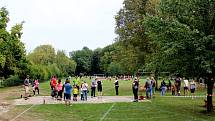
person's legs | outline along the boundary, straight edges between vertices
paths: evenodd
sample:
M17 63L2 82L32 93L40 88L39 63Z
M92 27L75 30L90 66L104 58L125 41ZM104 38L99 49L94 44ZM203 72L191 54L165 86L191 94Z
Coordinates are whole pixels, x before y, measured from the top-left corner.
M138 101L138 90L136 88L135 93L135 101Z
M93 97L95 97L95 93L96 87L93 87Z
M152 87L150 87L150 98L152 98Z
M84 90L83 93L84 96L84 100L87 100L87 90Z
M93 87L91 87L91 97L93 97Z
M116 95L118 96L118 86L115 86Z

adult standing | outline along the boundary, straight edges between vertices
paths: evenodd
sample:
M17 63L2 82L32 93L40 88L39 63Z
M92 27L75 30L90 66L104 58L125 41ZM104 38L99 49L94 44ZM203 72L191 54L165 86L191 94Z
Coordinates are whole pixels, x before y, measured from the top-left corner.
M24 86L25 92L24 96L26 96L23 98L28 99L29 93L29 85L30 87L29 79L29 75L27 75L26 79L24 81Z
M116 78L115 82L114 85L115 83L115 88L116 96L118 96L118 91L119 85L118 78Z
M96 82L97 78L95 79L93 79L91 83L91 97L95 97L96 84Z
M179 97L180 95L180 90L181 84L181 80L178 76L178 79L177 77L175 81L176 85L176 92Z
M83 84L82 83L82 88L84 99L85 100L87 101L87 95L88 89L88 85L85 80Z
M161 95L164 96L165 94L166 88L166 84L164 80L161 82Z
M152 90L151 92L152 87L151 89L152 85L151 82L152 84L152 82L148 77L145 84L146 92L146 96L147 98L151 98L152 94L151 95ZM149 95L150 93L150 97Z
M55 76L52 76L50 83L51 89L51 90L55 90L57 85L57 80Z
M138 92L139 82L136 77L132 84L132 88L134 97L134 101L132 102L138 102Z
M192 82L190 84L190 88L192 96L192 100L194 98L195 94L196 84L194 80L192 80Z
M97 83L98 94L98 98L102 96L102 81L100 80L98 80Z
M67 79L64 85L65 91L65 105L70 105L71 97L71 93L72 87L70 83L70 81L71 80Z
M188 96L188 89L189 83L187 79L185 77L184 80L184 96Z
M38 94L39 96L39 80L37 78L34 82L34 96L37 90Z

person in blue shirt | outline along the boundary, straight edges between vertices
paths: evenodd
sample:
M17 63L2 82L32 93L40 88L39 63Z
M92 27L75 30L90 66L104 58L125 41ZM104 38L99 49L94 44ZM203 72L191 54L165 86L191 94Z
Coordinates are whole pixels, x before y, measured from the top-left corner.
M70 83L70 81L71 80L67 79L64 85L65 93L64 92L65 96L65 105L70 105L71 97L72 87Z

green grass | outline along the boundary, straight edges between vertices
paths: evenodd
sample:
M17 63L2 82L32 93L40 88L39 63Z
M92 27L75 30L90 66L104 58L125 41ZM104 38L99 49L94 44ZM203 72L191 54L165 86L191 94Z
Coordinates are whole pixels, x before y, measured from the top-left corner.
M157 97L150 102L136 103L116 103L110 111L104 118L105 121L116 121L120 120L125 121L178 121L190 120L201 121L215 121L215 115L211 116L206 115L204 112L205 109L202 106L201 100L196 99L192 100L187 98L173 98ZM75 104L71 106L67 106L59 104L55 105L38 105L33 108L24 114L33 118L31 119L42 119L48 121L56 120L57 121L64 121L68 120L73 121L77 121L81 120L88 121L96 121L100 120L113 104L112 102L108 104ZM23 110L23 106L17 106L18 109Z
M113 107L107 114L104 118L105 121L119 121L117 120L126 121L180 121L189 120L194 121L192 120L199 121L215 121L215 113L212 114L212 116L208 116L205 112L205 107L203 107L205 98L196 98L193 100L190 98L179 98L161 97L160 92L156 92L155 98L151 99L151 102L146 102L132 103L134 102L126 103L116 103L113 105L113 103L103 104L74 104L71 106L66 106L62 104L50 105L37 105L32 108L19 118L19 120L25 119L34 120L38 120L53 121L51 120L60 121L97 121L101 119L104 115L109 110L112 105ZM132 95L131 85L133 81L128 81L120 80L119 83L120 87L119 88L119 94L129 96L127 95ZM115 95L114 85L114 81L104 80L103 83L103 91L105 96ZM9 112L10 117L14 117L30 107L30 105L25 106L17 106ZM41 95L50 95L49 81L40 84L40 89ZM206 95L206 90L197 90L195 95ZM90 86L90 80L86 78L84 79ZM141 80L139 85L143 85L145 80ZM169 91L166 95L171 95ZM215 98L213 98L214 103L215 102ZM183 94L183 88L181 93Z

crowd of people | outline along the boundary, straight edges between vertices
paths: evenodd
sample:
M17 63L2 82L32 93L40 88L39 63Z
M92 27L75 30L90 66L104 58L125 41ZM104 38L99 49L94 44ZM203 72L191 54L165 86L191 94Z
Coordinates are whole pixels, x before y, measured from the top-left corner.
M64 100L67 106L68 105L70 104L71 97L73 97L73 101L77 101L78 99L78 95L80 95L80 100L85 101L87 101L87 97L89 92L91 91L91 98L96 97L96 88L98 93L97 96L99 98L103 97L102 96L103 85L102 80L101 78L96 78L91 81L90 85L88 85L86 81L80 80L80 78L74 78L68 77L65 82L62 82L62 80L57 78L56 76L52 76L50 80L51 95L53 99L56 99L61 101ZM182 83L183 81L184 95L184 96L188 96L188 93L190 89L192 96L195 96L196 84L194 80L189 80L185 78L182 78L184 79L178 77L173 80L173 79L168 81L168 83L167 84L165 80L161 81L160 86L161 96L165 96L165 94L168 90L175 96L180 96L181 94L181 89ZM141 90L145 90L145 98L149 99L152 98L155 93L156 81L153 77L148 77L145 82L143 86L139 85L140 78L135 77L133 82L132 85L132 89L134 97L134 102L138 102L139 99L142 99L141 97L139 98L138 92ZM33 94L34 96L37 93L39 96L39 80L35 79L32 84ZM29 77L28 75L24 82L25 94L25 98L26 100L29 95L29 88L30 84L29 81ZM119 83L118 78L115 78L114 84L115 86L115 93L117 97L119 94Z

